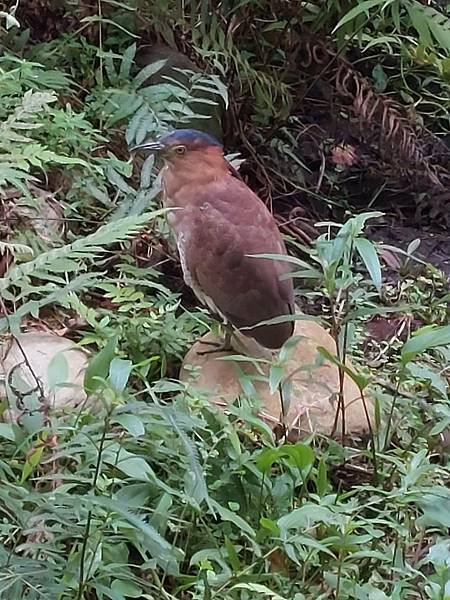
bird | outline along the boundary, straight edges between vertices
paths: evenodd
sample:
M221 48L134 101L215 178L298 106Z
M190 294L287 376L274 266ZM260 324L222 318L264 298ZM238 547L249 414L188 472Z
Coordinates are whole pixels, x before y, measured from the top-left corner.
M198 354L232 350L232 335L235 329L271 351L279 349L293 335L294 324L292 319L279 319L274 323L261 323L295 313L294 292L290 263L282 258L261 258L253 255L270 254L286 256L287 251L274 217L263 202L247 185L225 157L222 144L210 134L192 129L178 129L160 136L156 141L148 139L130 149L132 155L139 151L158 152L164 162L161 172L163 206L169 209L167 219L175 236L184 279L202 305L225 325L225 340L215 349Z

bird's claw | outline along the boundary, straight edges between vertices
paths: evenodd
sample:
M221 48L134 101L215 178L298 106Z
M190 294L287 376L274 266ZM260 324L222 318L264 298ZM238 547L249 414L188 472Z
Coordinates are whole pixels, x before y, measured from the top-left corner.
M214 349L202 351L197 351L197 355L205 355L214 353L225 352L229 352L234 350L231 343L231 335L227 332L223 341L224 342L216 342L200 340L199 343L210 346L214 346Z
M208 345L214 346L214 348L209 350L199 351L197 351L197 355L201 355L199 356L210 354L222 352L228 352L233 350L233 349L229 343L222 343L208 342L200 341L200 343Z

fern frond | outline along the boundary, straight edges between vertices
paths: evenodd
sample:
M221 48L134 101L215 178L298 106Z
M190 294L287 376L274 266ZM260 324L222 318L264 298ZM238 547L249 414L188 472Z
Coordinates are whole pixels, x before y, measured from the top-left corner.
M91 288L98 282L99 273L85 273L75 278L66 285L56 287L49 293L41 298L37 299L29 300L16 309L13 314L0 319L0 331L8 330L14 335L19 335L22 323L22 319L29 314L36 318L38 317L41 308L54 304L54 305L71 306L69 298L77 292Z
M10 252L14 256L33 256L33 249L29 246L22 244L16 243L12 243L4 242L0 241L0 255L4 255L6 252Z
M79 239L72 243L49 251L40 255L33 260L15 267L8 272L6 276L0 279L0 295L12 285L20 284L21 280L30 276L38 270L41 278L44 272L61 272L61 260L67 267L67 272L73 271L78 268L77 259L87 259L91 261L106 250L107 245L124 241L133 237L149 222L167 211L167 209L160 209L137 216L126 217L102 226L95 232L84 238Z
M183 422L183 416L176 410L170 409L167 413L166 417L169 424L178 435L184 447L188 464L189 471L189 475L187 479L186 491L199 505L205 500L209 506L210 501L207 484L204 475L204 470L200 463L199 458L198 451L195 445L186 433L186 428Z

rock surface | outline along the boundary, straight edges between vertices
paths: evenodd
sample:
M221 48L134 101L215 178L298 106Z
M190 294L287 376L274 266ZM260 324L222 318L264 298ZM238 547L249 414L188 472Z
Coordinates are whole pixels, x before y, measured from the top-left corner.
M288 430L300 436L313 432L331 435L335 421L338 404L339 377L338 368L331 363L320 358L317 349L318 345L326 348L330 353L335 354L335 344L329 333L317 322L310 320L296 320L294 336L301 336L286 363L285 374L292 377L292 388L289 410L285 420ZM239 335L239 351L236 345L236 352L225 352L202 355L197 354L209 348L203 342L218 342L213 333L208 333L189 350L183 362L180 379L185 382L189 382L196 388L203 391L212 391L212 401L223 408L243 394L242 377L238 372L244 373L244 380L255 376L257 372L255 366L250 362L219 359L227 355L242 353L257 359L270 359L270 353L259 346L252 340ZM357 385L345 375L343 391L345 410L345 425L346 433L360 434L368 431L367 419ZM260 403L259 415L273 427L282 423L280 397L278 390L272 395L267 380L253 381ZM267 378L271 365L259 363ZM369 415L373 416L373 408L367 398ZM337 434L341 432L341 420L339 416Z
M7 402L9 409L3 415L4 419L15 421L24 414L49 409L60 411L67 409L75 409L87 400L83 385L85 371L88 361L88 354L75 346L73 342L55 334L37 331L21 334L17 340L4 340L0 348L0 399ZM44 403L41 398L41 389L44 393Z

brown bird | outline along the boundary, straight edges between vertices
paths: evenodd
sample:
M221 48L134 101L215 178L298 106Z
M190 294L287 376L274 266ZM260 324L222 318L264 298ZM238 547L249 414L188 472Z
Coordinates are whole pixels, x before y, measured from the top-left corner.
M213 136L191 129L181 129L165 135L155 142L145 141L130 151L144 150L159 151L164 159L162 174L163 202L166 207L178 209L168 213L169 223L175 234L185 282L194 292L198 299L216 315L222 318L226 326L225 344L215 351L231 349L231 325L269 349L278 349L293 333L293 321L257 326L260 322L295 313L292 278L281 278L291 271L287 261L249 256L259 254L286 255L286 249L274 218L264 204L239 177L237 173L224 156L222 146Z

